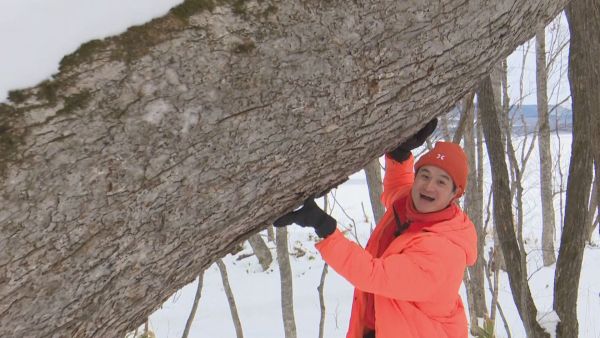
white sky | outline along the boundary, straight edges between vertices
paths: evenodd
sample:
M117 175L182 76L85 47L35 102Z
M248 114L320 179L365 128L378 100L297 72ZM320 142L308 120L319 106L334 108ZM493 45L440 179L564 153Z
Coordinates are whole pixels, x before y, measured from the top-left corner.
M106 0L100 1L82 0L0 0L0 102L5 101L9 90L34 86L57 72L59 63L63 56L76 50L80 44L90 40L118 34L124 31L130 26L144 23L155 17L161 16L184 0ZM525 68L524 86L525 104L535 104L535 44L531 45ZM523 51L518 49L509 59L509 72L510 96L514 98L519 96L520 73ZM568 92L568 83L565 75L561 84L562 88L560 98L550 97L550 105L561 100ZM561 26L566 30L565 19Z
M144 23L155 17L161 16L183 0L104 0L100 1L84 0L0 0L0 102L5 101L8 91L13 89L33 86L57 72L59 63L63 56L76 50L80 44L93 39L118 34L124 31L130 26Z

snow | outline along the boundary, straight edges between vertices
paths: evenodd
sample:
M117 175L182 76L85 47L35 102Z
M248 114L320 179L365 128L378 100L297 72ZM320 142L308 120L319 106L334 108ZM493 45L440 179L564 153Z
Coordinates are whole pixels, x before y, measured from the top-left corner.
M105 0L101 1L85 0L0 0L0 45L2 49L0 56L0 102L4 101L9 90L18 89L35 85L57 72L59 63L63 56L74 52L80 44L90 40L119 34L131 26L142 24L153 18L166 14L170 8L184 1L182 0Z
M76 50L81 43L91 40L121 33L131 26L141 24L164 14L183 0L106 0L102 1L80 0L0 0L0 102L4 101L9 90L33 86L54 74L63 56ZM244 331L245 337L283 337L283 326L281 318L279 274L275 262L267 272L262 272L255 258L236 259L240 254L251 253L247 246L239 255L224 257ZM530 284L539 313L538 320L554 337L557 317L552 308L554 266L542 268L540 251L541 215L538 205L537 154L532 154L526 174L525 221L524 235L527 242ZM296 323L299 338L317 337L320 311L317 290L323 266L323 262L314 247L315 238L311 230L290 226L289 231L290 252L296 246L307 252L304 256L292 259L292 271L294 275L294 300ZM191 337L234 337L235 333L218 269L212 265L205 273L203 290L197 314L192 326ZM351 229L347 236L357 239L363 246L374 224L364 176L360 171L334 191L337 201L332 212L343 228ZM579 291L578 307L580 336L586 338L600 337L600 322L596 319L600 309L600 276L596 267L600 257L598 232L594 232L593 245L587 247L584 256ZM325 287L326 313L325 338L345 337L352 297L352 286L331 269L327 275ZM195 282L181 289L149 317L150 326L158 338L180 337L192 304L196 287ZM524 67L525 103L535 103L535 95L531 95L535 86L533 47L528 50L523 47L511 55L509 62L511 97L517 97L522 55L526 52L527 60ZM500 302L509 323L512 337L524 337L525 333L510 293L507 276L504 272L500 277ZM552 102L559 102L569 91L563 69L553 76L562 89L553 91ZM168 103L158 102L148 107L146 120L151 123L158 123ZM570 135L562 135L560 150L562 155L562 172L566 174L570 148ZM184 112L182 132L186 132L191 125L198 123L198 115ZM499 317L496 323L498 337L507 337ZM166 76L171 83L178 83L177 75L167 71ZM556 197L556 215L560 216L559 201ZM274 253L274 244L268 244ZM492 244L488 235L488 247ZM485 183L489 189L489 178ZM465 297L463 288L459 291Z

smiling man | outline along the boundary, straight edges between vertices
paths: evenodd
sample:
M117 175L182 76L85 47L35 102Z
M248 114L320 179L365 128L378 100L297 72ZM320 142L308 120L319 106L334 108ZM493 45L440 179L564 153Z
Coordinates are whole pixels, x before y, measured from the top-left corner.
M447 142L437 142L434 148L423 156L413 165L414 161L411 150L423 144L438 124L435 118L416 134L385 156L386 168L382 198L386 211L374 230L364 249L344 236L337 228L337 221L318 207L312 199L307 200L302 208L279 218L274 225L283 226L293 223L314 228L322 240L315 245L325 261L337 272L354 285L355 289L352 309L347 338L468 338L468 325L462 301L458 293L466 266L474 264L476 257L477 236L472 223L456 202L465 191L468 168L466 156L459 145Z

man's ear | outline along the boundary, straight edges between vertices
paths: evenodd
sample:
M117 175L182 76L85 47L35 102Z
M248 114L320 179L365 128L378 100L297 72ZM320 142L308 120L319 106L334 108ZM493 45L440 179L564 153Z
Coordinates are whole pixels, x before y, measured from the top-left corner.
M453 200L455 201L459 199L463 194L464 191L463 190L461 187L457 187L455 190Z

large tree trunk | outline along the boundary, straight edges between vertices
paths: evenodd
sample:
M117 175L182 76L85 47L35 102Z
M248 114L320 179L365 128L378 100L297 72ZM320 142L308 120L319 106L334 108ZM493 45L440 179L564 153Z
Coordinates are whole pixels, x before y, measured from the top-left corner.
M554 308L560 319L557 329L557 338L578 337L577 305L579 281L585 244L589 196L592 179L593 156L592 147L596 148L598 130L591 129L600 114L600 88L599 84L600 68L600 0L574 0L565 8L570 31L569 80L572 98L573 124L573 136L566 197L565 216L555 274Z
M189 0L165 16L113 38L92 41L62 61L59 74L35 88L11 93L12 105L0 104L0 300L0 336L39 337L116 337L142 322L156 307L243 239L313 194L320 193L398 144L435 116L447 111L500 59L533 35L536 26L549 21L565 6L566 0L432 1L205 1Z
M478 95L482 118L483 130L488 150L488 154L492 171L493 209L493 214L506 265L514 301L525 328L528 337L534 338L551 337L537 322L537 311L528 283L525 259L517 240L511 208L512 204L509 182L509 176L502 141L496 136L502 133L498 120L497 107L495 103L491 80L489 76L481 82Z
M540 188L542 212L542 245L543 263L545 267L554 264L556 260L554 249L555 231L555 215L553 203L552 163L550 137L549 113L548 106L547 79L546 49L545 46L545 26L540 26L536 34L536 88L538 116L538 139L540 170Z

